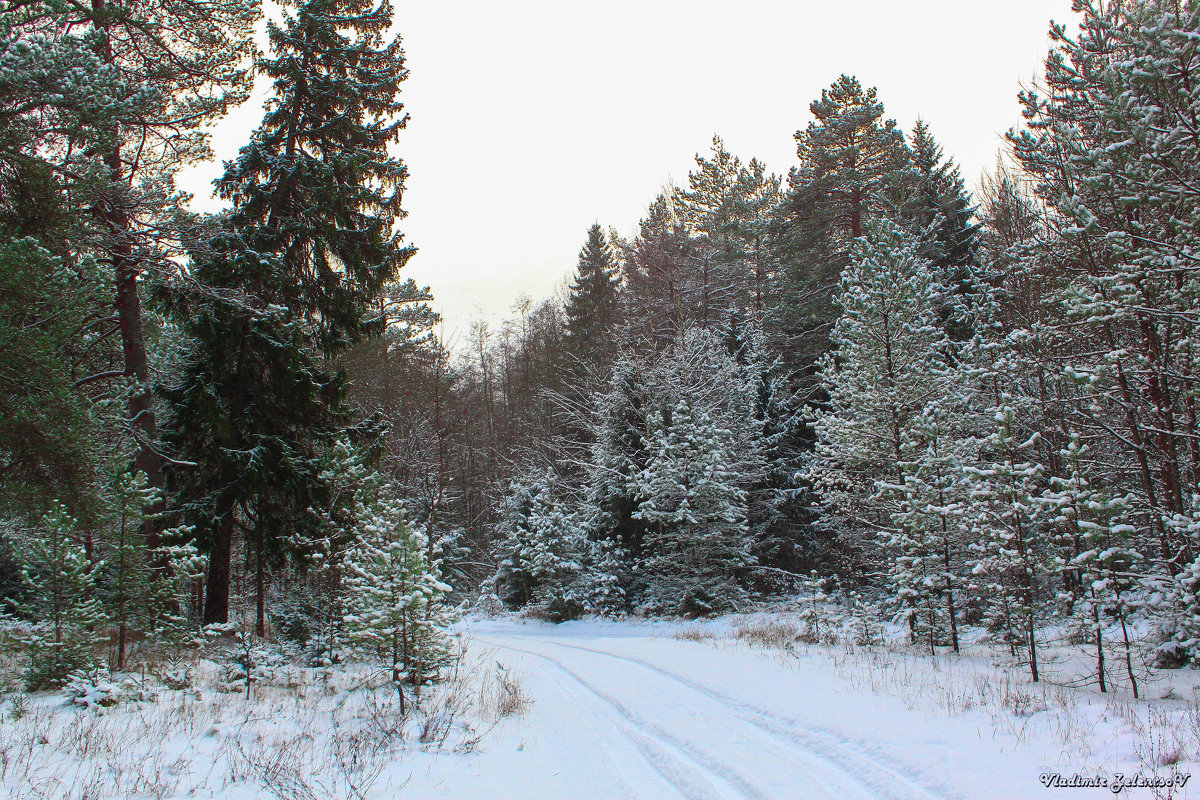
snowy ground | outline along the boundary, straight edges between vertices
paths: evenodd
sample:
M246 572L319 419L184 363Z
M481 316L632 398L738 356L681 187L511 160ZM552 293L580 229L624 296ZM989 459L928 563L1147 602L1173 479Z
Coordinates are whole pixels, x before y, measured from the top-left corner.
M1111 790L1117 775L1170 778L1200 771L1200 717L1194 670L1166 673L1143 688L1155 700L1134 703L1123 691L1104 698L1093 689L1031 684L1019 673L996 667L980 650L966 658L931 657L874 647L791 645L785 620L761 617L700 623L582 621L556 625L513 619L464 623L469 652L459 678L425 699L425 711L400 722L387 687L356 688L362 676L335 680L286 669L254 689L254 697L203 689L200 696L162 690L158 702L124 703L101 714L64 707L59 696L30 697L20 720L14 720L11 696L0 709L0 796L37 797L419 798L511 800L700 799L876 800L1200 797L1197 785ZM1044 787L1046 774L1106 779L1108 788ZM1066 675L1070 660L1049 654L1050 673ZM527 703L510 701L515 677Z
M752 647L730 634L728 620L701 626L583 622L555 626L507 621L471 625L475 647L489 647L506 666L523 674L535 704L505 740L494 739L469 764L413 775L414 796L569 798L836 798L840 800L971 798L1111 797L1116 773L1171 776L1172 766L1152 762L1179 760L1173 768L1184 775L1191 769L1185 752L1160 757L1150 749L1169 750L1177 744L1194 754L1192 704L1167 701L1139 708L1124 700L1101 699L1088 691L1032 687L978 659L933 659L868 649L822 648L792 650ZM1110 788L1046 788L1042 782L1045 773L1107 777ZM1150 789L1125 789L1121 797L1154 797ZM1200 796L1187 784L1174 797ZM1156 743L1151 714L1161 714ZM672 637L682 629L699 642Z

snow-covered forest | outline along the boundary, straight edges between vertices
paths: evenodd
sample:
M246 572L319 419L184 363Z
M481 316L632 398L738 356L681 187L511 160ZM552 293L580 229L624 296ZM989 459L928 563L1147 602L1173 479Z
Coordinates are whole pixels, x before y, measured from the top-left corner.
M362 740L451 747L466 758L535 702L501 661L525 652L591 686L587 663L560 664L504 627L484 637L496 658L469 649L466 618L513 615L531 622L709 620L671 640L724 641L729 615L774 612L760 635L743 625L728 640L778 648L882 648L901 663L984 664L1023 686L1142 702L1200 665L1200 13L1192 0L1078 0L1077 31L1054 25L1041 78L1013 95L1024 116L979 187L972 188L926 123L900 129L875 89L844 73L797 115L796 158L786 177L728 151L718 135L680 183L663 187L634 232L592 225L557 297L519 301L503 325L475 324L464 341L443 341L429 291L403 276L416 250L404 239L404 58L388 1L284 0L272 11L262 52L251 35L265 23L256 0L16 0L0 3L0 664L0 784L21 797L174 796L184 784L65 781L67 754L6 783L9 759L63 722L37 716L65 693L76 713L232 696L294 712L333 721L314 739L345 749L337 715L355 708ZM203 215L175 183L182 169L212 159L206 133L259 82L270 89L264 115L214 186L225 210ZM372 796L362 768L326 767L304 788L234 737L214 763L280 797ZM679 796L775 797L707 767L708 795L654 763ZM861 796L955 796L930 783L895 784L885 774ZM176 743L204 726L195 715L143 723ZM1200 759L1200 723L1195 739L1158 768ZM218 734L232 699L209 708ZM734 702L706 683L705 702Z

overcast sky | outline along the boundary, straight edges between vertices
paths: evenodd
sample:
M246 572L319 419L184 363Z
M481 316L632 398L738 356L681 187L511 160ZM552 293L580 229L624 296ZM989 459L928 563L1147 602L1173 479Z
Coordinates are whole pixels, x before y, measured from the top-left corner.
M411 173L404 199L406 238L420 249L405 274L432 287L448 338L464 338L472 317L497 322L521 294L544 299L572 272L587 229L595 220L629 234L660 187L672 180L683 183L697 153L707 151L714 132L744 161L756 156L781 175L795 163L794 132L809 122L808 104L844 71L877 88L889 115L907 130L921 116L972 185L993 165L1005 131L1021 121L1016 94L1038 72L1048 47L1048 21L1073 22L1069 0L915 0L729 1L625 0L585 3L568 0L429 0L419 3L396 0L397 28L403 36L410 76L401 89L411 120L398 148ZM261 93L214 129L213 144L219 162L187 171L180 183L197 196L197 208L213 209L209 182L220 172L219 161L233 156L261 116Z

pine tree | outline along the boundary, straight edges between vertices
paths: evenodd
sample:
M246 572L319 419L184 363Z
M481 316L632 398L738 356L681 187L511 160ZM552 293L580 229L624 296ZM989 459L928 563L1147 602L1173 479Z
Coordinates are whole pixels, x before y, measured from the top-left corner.
M987 444L994 460L965 468L971 484L968 514L972 523L976 556L972 559L971 568L987 604L988 624L1014 652L1022 648L1033 682L1040 680L1037 644L1039 616L1043 610L1050 556L1043 524L1045 511L1040 501L1044 468L1040 464L1020 459L1036 440L1036 435L1026 442L1018 441L1014 427L1015 410L1007 396L995 412L996 429Z
M905 187L909 156L902 134L893 120L883 119L884 109L873 88L864 89L855 77L843 75L809 106L815 118L804 131L797 131L795 135L800 166L792 171L789 180L797 202L805 192L819 191L818 208L819 222L825 229L821 231L835 248L843 249L866 232L869 220L894 211Z
M766 307L766 296L774 287L778 265L768 238L771 216L780 198L780 178L767 173L764 165L755 158L746 165L727 151L721 139L714 135L710 158L697 154L695 168L689 172L687 188L678 193L680 217L691 238L687 299L697 324L711 330L719 328L731 312L751 313L761 320Z
M1130 505L1129 497L1113 497L1093 484L1086 461L1089 449L1075 432L1061 454L1068 467L1068 478L1054 477L1041 497L1049 523L1055 527L1061 554L1055 561L1057 570L1071 578L1068 584L1074 588L1066 596L1069 610L1082 620L1095 647L1097 681L1101 692L1107 692L1105 651L1103 638L1106 618L1111 615L1120 621L1126 669L1134 697L1138 698L1138 685L1133 671L1128 621L1130 598L1138 586L1134 571L1142 556L1128 546L1128 539L1136 529L1125 521Z
M1200 154L1193 111L1200 99L1197 31L1200 11L1195 4L1161 0L1104 4L1081 0L1079 34L1070 36L1062 25L1050 29L1054 48L1047 57L1044 84L1020 95L1027 126L1009 134L1015 155L1047 213L1043 232L1026 253L1027 274L1054 277L1049 287L1069 316L1060 324L1073 350L1093 355L1089 364L1078 358L1071 367L1103 376L1103 399L1093 399L1113 421L1123 460L1132 464L1138 507L1146 510L1139 523L1155 539L1156 559L1165 573L1180 574L1200 553L1199 544L1165 521L1192 515L1191 490L1200 478L1197 417L1192 403L1195 357L1192 346L1197 296L1195 211L1200 183ZM1084 407L1079 415L1087 419L1094 411Z
M113 346L112 276L96 244L95 199L108 189L103 170L92 161L97 149L109 146L109 129L115 120L133 120L143 113L148 98L113 65L104 62L95 51L95 35L84 27L69 29L60 25L66 8L52 0L37 0L7 9L0 17L0 343L0 476L0 512L39 517L56 498L89 527L98 523L102 503L96 490L107 444L99 443L106 425L121 425L120 411L98 408L90 398L98 386L119 377L120 348Z
M17 556L24 579L30 589L31 615L37 621L19 638L30 657L30 665L24 677L27 688L34 690L62 684L73 671L91 668L96 664L95 648L102 641L98 627L108 620L99 602L97 581L102 563L90 561L79 541L78 524L62 504L56 502L37 527L18 545Z
M114 534L108 548L106 582L109 595L110 618L117 628L117 669L124 669L128 638L132 631L153 631L161 620L155 618L167 608L167 602L159 602L160 586L150 569L152 556L146 543L145 524L148 510L159 502L156 491L148 488L145 473L122 473L117 477L112 495L114 502Z
M929 402L903 433L901 470L904 480L899 510L893 516L897 529L890 543L895 557L891 565L891 583L913 633L924 632L932 654L943 632L948 633L955 653L960 649L957 613L963 608L968 591L964 565L970 534L966 518L969 485L962 468L974 462L978 443L964 431L964 398L952 395Z
M188 238L189 216L179 212L183 197L171 185L178 168L209 157L207 125L247 98L251 82L252 28L260 13L255 0L98 0L87 2L21 4L26 30L68 42L76 37L87 44L99 69L76 69L71 71L65 107L81 95L99 89L114 102L86 103L87 136L75 140L69 127L56 148L42 150L69 156L60 174L69 175L90 219L74 246L103 262L114 293L115 332L120 336L120 369L96 373L93 380L122 378L133 385L127 393L127 433L138 451L135 469L147 474L152 486L162 486L161 455L155 447L157 410L153 394L153 346L142 298L146 287L178 273L181 240ZM148 531L152 547L157 533Z
M444 605L444 596L451 588L440 581L437 562L430 560L428 541L424 535L409 528L406 524L403 503L385 490L376 502L359 508L355 542L347 557L344 589L349 608L344 620L351 640L367 650L382 653L394 687L398 693L401 713L406 711L404 684L412 684L418 703L422 685L437 678L439 670L448 663L452 651L447 629L454 619Z
M939 323L935 304L944 292L931 275L929 263L919 255L920 241L889 221L872 222L866 237L856 241L836 300L842 312L831 337L837 349L821 361L821 385L829 397L828 404L811 415L817 443L807 472L830 515L841 521L852 548L869 551L876 531L887 537L893 531L892 517L904 495L904 439L914 421L931 401L947 396L951 361L949 342Z
M775 313L775 323L784 338L790 367L797 370L810 370L829 346L825 335L837 312L830 299L838 287L839 275L850 259L851 243L868 231L869 221L896 213L907 195L910 180L908 151L895 121L884 118L884 108L873 87L865 90L856 78L843 75L809 106L815 119L795 135L800 164L789 172L787 196L776 211L775 241L783 265L782 296Z

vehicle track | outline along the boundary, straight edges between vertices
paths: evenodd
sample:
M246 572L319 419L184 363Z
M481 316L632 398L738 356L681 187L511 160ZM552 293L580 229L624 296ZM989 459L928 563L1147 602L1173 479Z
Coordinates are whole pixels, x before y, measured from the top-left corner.
M934 791L906 772L898 765L888 763L878 756L869 755L863 752L869 745L844 738L825 730L780 717L758 707L746 703L641 659L548 639L546 643L562 648L582 651L639 667L655 673L688 689L702 694L727 708L748 722L820 754L841 768L853 770L866 776L877 791L887 791L887 786L899 783L905 787L905 793L897 797L927 800L950 800L944 791Z
M613 711L625 726L623 733L637 743L654 769L688 798L772 799L798 797L797 786L803 786L803 798L834 798L844 800L941 800L941 796L933 793L893 767L849 749L857 745L824 732L805 729L643 661L540 637L546 644L585 654L584 659L601 658L622 663L628 668L621 678L657 689L655 705L639 708L622 692L620 700L581 673L587 671L587 663L570 663L535 649L527 649L534 644L522 639L523 647L488 637L493 645L541 659L560 671ZM710 733L714 723L722 728L722 737L715 741Z

